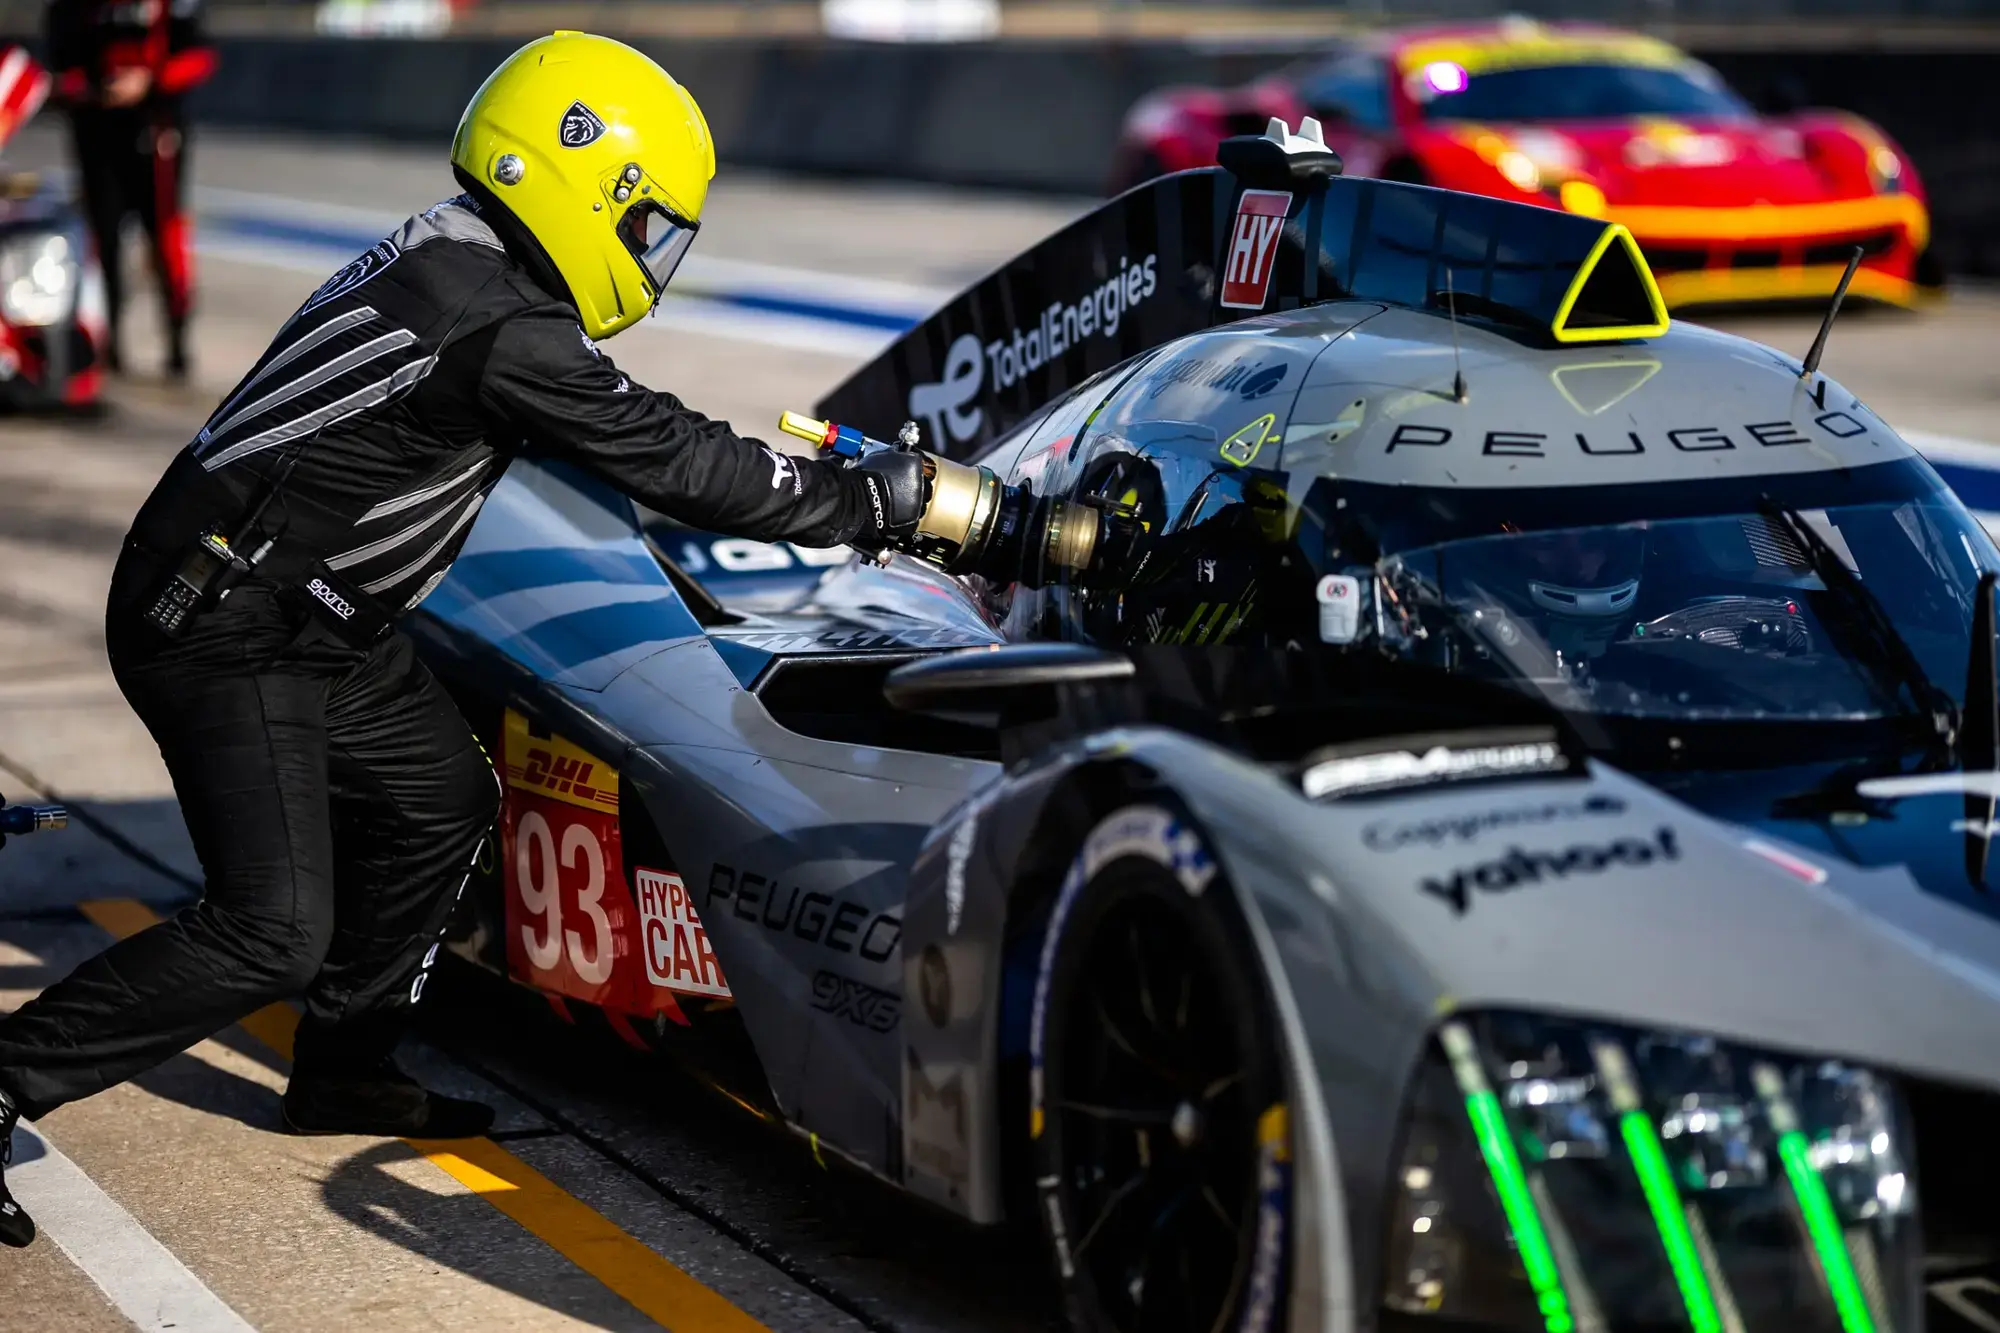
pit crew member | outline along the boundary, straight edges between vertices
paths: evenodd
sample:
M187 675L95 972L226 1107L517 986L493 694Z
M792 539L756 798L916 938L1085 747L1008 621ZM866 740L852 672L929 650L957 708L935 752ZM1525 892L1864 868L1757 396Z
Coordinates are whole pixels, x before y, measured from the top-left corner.
M162 291L168 343L167 372L177 379L188 375L187 325L193 306L193 279L185 195L189 132L184 96L212 74L216 58L202 37L200 0L52 0L48 9L48 52L57 77L56 98L68 109L86 213L104 274L108 322L106 363L114 373L124 369L120 329L126 289L119 236L125 218L136 215L149 239L154 270Z
M715 161L709 130L692 97L647 57L610 39L561 32L518 51L476 93L457 131L451 159L465 193L420 213L310 296L162 479L134 522L111 584L106 635L116 679L159 744L207 878L201 901L86 963L0 1025L0 1130L123 1081L278 998L305 997L282 1121L291 1132L461 1137L485 1131L490 1108L430 1093L394 1067L391 1051L425 985L438 937L498 806L496 775L469 728L393 624L444 576L485 496L521 450L569 459L647 504L710 531L811 545L892 545L913 532L926 498L921 456L891 451L850 470L777 452L623 375L596 345L649 314L697 232ZM33 1229L17 1211L0 1240L24 1245Z

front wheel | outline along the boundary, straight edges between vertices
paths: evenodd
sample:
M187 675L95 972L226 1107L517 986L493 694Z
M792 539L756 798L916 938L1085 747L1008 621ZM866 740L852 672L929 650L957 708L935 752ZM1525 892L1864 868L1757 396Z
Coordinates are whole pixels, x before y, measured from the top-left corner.
M1135 805L1102 820L1087 840L1061 890L1042 952L1031 1029L1030 1123L1042 1220L1073 1327L1122 1333L1266 1333L1282 1324L1290 1233L1290 1133L1276 1022L1238 904L1194 830L1166 808Z

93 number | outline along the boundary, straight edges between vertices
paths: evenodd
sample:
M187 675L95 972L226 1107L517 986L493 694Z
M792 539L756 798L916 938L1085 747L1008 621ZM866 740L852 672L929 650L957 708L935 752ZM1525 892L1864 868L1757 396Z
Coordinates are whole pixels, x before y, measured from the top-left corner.
M537 809L522 812L517 826L515 876L523 909L530 918L546 918L545 931L532 920L521 925L522 944L533 969L544 973L557 967L567 949L569 964L579 979L590 985L601 985L611 977L614 960L612 925L601 902L605 886L604 854L592 830L580 823L565 824L560 841L560 859L557 840L546 817ZM594 939L588 951L578 930L563 928L559 869L577 869L580 858L587 880L576 894L576 906L587 919Z

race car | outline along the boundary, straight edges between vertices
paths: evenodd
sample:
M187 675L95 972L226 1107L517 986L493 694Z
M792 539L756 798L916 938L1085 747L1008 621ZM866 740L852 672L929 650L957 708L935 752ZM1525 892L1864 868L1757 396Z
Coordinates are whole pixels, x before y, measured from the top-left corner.
M102 274L81 219L60 190L37 173L11 171L0 161L0 407L83 408L98 401L103 376L98 351L105 339L106 313ZM0 149L31 119L49 95L51 79L24 47L0 42Z
M917 536L813 570L775 547L755 606L734 605L712 537L649 514L571 465L517 461L410 630L493 754L505 790L499 829L448 933L449 949L640 1045L665 1047L801 1144L974 1224L1039 1227L1073 1328L1141 1331L1917 1330L1990 1327L2000 1261L1988 1139L2000 1098L2000 922L1986 852L2000 790L1994 605L2000 550L1922 458L1848 390L1786 353L1669 320L1637 245L1619 224L1467 194L1347 177L1313 137L1282 129L1224 144L1221 166L1158 179L1100 206L963 293L787 428L846 458L923 447L932 486Z
M1713 70L1657 38L1583 24L1548 25L1515 18L1475 25L1404 30L1361 39L1236 89L1168 88L1143 97L1127 115L1114 166L1115 189L1173 170L1209 165L1223 137L1261 130L1270 118L1316 117L1351 175L1379 176L1528 202L1622 223L1639 239L1669 307L1822 298L1833 290L1855 245L1866 255L1851 290L1873 301L1908 307L1943 284L1942 268L1929 251L1930 221L1923 187L1909 158L1882 130L1856 115L1826 110L1758 116Z

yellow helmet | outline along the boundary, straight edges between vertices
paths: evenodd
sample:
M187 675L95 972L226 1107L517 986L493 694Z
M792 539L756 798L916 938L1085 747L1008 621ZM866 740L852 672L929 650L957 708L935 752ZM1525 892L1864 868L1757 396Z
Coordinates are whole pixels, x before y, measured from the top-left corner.
M695 235L716 160L706 121L691 95L647 55L614 40L576 32L559 32L525 46L499 67L473 96L456 131L451 159L460 174L480 184L530 233L568 289L586 333L596 340L614 335L649 313Z

